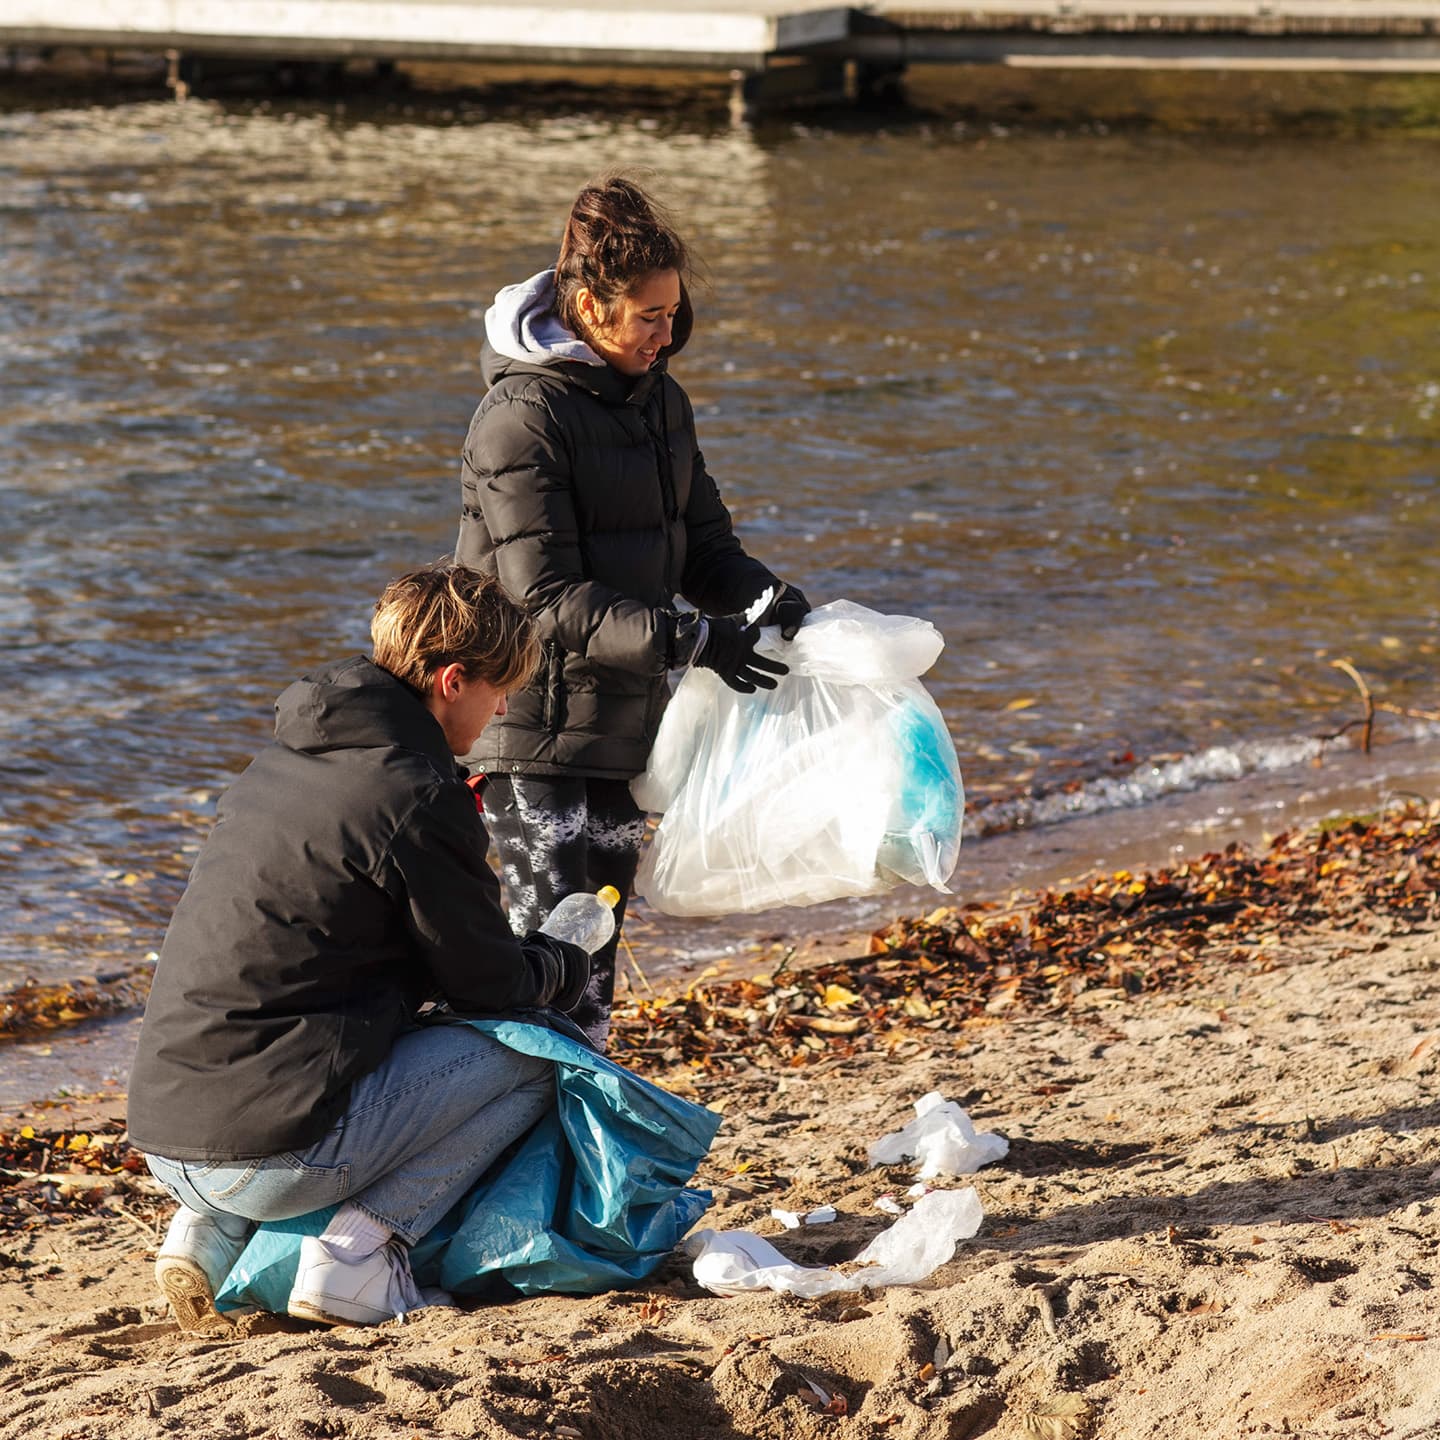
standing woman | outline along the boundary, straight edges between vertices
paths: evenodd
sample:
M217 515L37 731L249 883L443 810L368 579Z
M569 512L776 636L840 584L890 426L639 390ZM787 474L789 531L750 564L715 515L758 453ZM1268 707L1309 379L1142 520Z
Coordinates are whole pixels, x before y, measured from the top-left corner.
M490 726L466 763L484 773L483 806L507 887L512 927L527 934L564 895L612 885L620 891L619 922L636 872L645 819L629 793L629 781L644 769L669 692L668 671L692 663L711 668L736 691L773 688L786 666L753 653L758 630L742 616L768 588L774 595L761 619L792 639L810 607L802 595L744 552L697 445L691 403L666 366L689 338L693 320L686 247L660 208L637 184L613 173L584 186L571 209L555 267L501 290L488 311L481 369L489 389L471 421L462 463L462 514L456 561L493 574L537 622L544 658L532 683L510 695L508 713ZM571 1015L598 1046L604 1046L614 990L617 936L593 960L590 989ZM677 611L677 593L696 609Z

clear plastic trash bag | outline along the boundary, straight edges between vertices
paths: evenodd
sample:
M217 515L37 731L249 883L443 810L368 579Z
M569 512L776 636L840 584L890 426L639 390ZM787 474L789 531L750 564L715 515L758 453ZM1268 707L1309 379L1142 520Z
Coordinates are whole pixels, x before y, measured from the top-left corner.
M917 678L934 663L945 643L935 626L918 618L884 615L844 600L813 610L792 642L782 642L775 628L764 629L758 650L784 660L791 668L774 690L739 695L707 669L692 668L680 683L662 722L646 771L631 783L640 808L663 815L640 869L635 888L656 910L675 915L710 916L875 894L904 881L945 890L960 849L964 794L955 748L937 706Z

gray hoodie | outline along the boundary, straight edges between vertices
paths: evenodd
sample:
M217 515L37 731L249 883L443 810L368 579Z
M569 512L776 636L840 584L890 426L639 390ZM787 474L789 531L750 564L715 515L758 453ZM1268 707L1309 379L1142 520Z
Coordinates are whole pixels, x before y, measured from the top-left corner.
M555 310L555 272L553 268L539 272L525 281L507 286L498 291L485 316L486 338L497 353L510 359L542 364L565 360L603 367L607 363L584 341L578 338L563 324Z

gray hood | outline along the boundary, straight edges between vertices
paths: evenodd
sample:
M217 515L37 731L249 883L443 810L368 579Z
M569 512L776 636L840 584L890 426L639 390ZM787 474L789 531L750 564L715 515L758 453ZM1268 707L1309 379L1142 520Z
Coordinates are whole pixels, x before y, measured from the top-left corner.
M602 367L607 363L586 343L565 327L554 310L555 295L554 269L547 269L522 282L505 287L497 293L485 316L486 337L490 346L498 355L514 360L542 364L556 362L576 362Z

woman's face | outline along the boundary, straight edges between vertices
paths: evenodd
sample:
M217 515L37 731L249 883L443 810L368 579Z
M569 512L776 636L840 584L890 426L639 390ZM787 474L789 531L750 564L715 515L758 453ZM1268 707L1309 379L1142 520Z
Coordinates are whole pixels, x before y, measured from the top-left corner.
M645 277L631 293L609 307L602 307L588 290L582 290L575 299L587 331L586 338L593 349L615 369L628 376L639 376L646 373L672 338L672 322L680 307L681 285L678 271L666 268Z

